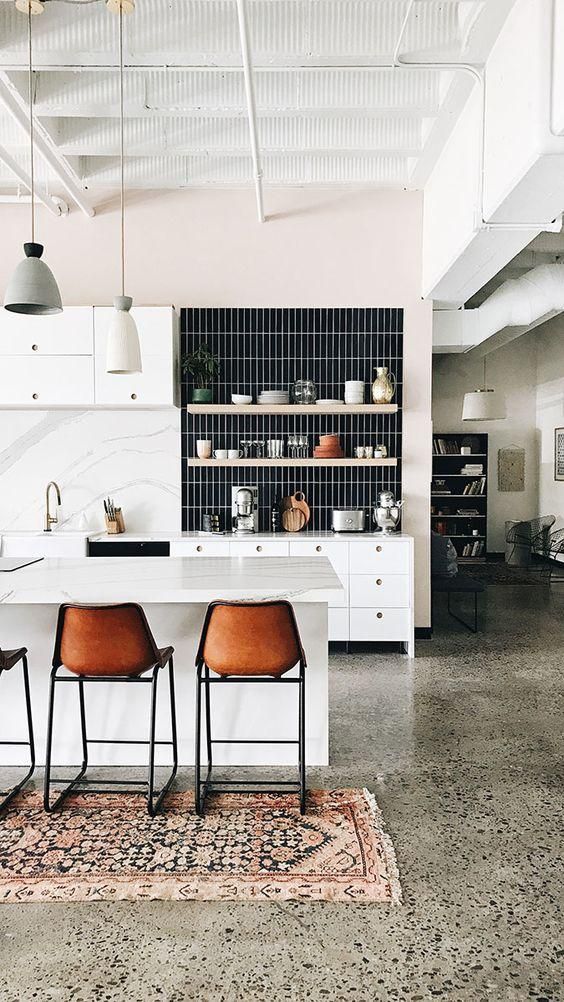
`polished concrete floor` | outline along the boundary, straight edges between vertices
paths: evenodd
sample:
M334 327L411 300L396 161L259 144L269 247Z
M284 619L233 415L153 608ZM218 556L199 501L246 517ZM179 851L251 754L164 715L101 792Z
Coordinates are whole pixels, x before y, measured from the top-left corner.
M420 1000L555 1000L564 998L562 931L562 666L564 650L564 584L553 588L491 586L485 599L484 631L476 638L438 612L435 640L419 643L417 661L364 654L332 657L332 767L310 775L311 785L365 785L375 792L397 849L405 902L399 907L282 903L278 904L176 903L0 906L0 999L4 1002L182 1002L193 999L205 1002Z

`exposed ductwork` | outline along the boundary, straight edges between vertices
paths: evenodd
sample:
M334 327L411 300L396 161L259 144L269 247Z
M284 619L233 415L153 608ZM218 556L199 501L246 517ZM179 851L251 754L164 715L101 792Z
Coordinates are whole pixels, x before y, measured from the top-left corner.
M513 340L554 316L564 311L564 262L541 264L519 278L506 281L478 308L473 310L435 311L434 318L433 351L440 353L463 352L480 349L479 353L486 353Z

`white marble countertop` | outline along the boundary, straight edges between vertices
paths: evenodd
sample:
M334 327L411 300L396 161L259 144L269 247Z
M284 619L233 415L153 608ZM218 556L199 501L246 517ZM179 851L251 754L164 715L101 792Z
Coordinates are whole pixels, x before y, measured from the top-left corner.
M288 540L304 541L318 539L350 541L368 539L372 540L377 536L392 540L411 539L409 535L402 533L385 534L373 531L363 532L336 533L330 530L321 531L309 530L303 530L299 532L259 532L251 534L237 534L230 532L217 534L189 531L184 532L172 530L168 531L146 533L131 531L111 535L104 532L84 534L92 541L116 542L157 541L166 541L175 542L192 539L219 539L251 542L255 540L265 541Z
M343 587L327 558L275 557L237 559L228 557L206 558L117 558L46 559L0 577L0 604L58 604L63 602L104 603L127 601L160 604L206 603L218 598L263 600L271 598L286 598L297 603L325 603L341 596Z

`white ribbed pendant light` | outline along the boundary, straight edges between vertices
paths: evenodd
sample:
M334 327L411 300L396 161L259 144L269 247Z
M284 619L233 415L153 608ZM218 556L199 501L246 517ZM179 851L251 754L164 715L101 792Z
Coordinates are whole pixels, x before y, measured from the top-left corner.
M35 195L34 150L33 83L32 48L32 16L43 13L43 4L38 0L17 0L17 9L28 16L28 70L30 154L31 204L31 241L24 243L25 258L18 264L9 282L5 293L4 304L5 309L11 312L30 315L52 315L62 312L62 303L60 294L55 278L46 263L41 260L43 246L35 241Z
M484 355L484 371L483 388L465 394L463 403L462 420L469 421L503 420L506 416L504 396L487 387L487 376L486 359Z
M131 13L134 9L134 0L107 0L106 7L119 15L120 104L120 205L121 237L121 294L114 299L114 313L108 333L106 363L106 372L114 374L122 374L142 371L139 337L135 322L129 311L132 305L132 298L125 295L125 199L124 170L124 81L123 58L123 13Z

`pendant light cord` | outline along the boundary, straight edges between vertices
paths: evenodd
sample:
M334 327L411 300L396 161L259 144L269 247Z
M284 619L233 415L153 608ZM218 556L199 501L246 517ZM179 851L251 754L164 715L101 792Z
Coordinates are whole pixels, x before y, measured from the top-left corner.
M34 191L35 187L34 170L34 133L33 110L33 84L32 61L32 17L31 4L28 2L28 46L29 68L29 94L29 117L30 139L30 170L31 192L31 241L35 243L35 204Z
M123 8L120 2L119 17L119 49L120 71L120 204L121 226L121 295L125 296L125 216L124 193L124 71L123 48Z

